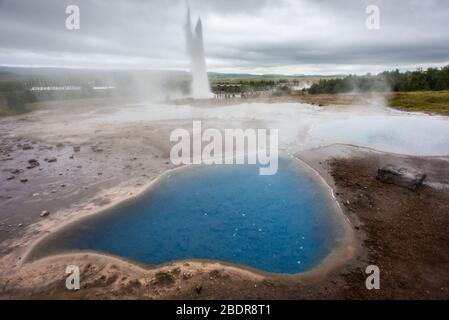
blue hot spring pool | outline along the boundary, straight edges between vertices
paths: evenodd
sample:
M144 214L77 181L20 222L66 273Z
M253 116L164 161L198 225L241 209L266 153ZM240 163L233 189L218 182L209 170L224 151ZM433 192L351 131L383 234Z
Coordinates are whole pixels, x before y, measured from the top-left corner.
M272 176L260 176L258 165L237 165L195 166L171 172L162 176L158 183L136 199L124 203L107 212L84 219L65 228L41 242L36 251L45 251L45 255L70 251L88 250L101 252L131 259L142 263L154 265L185 259L211 259L245 266L267 272L293 274L309 270L321 262L335 247L342 236L341 219L329 193L311 170L295 160L280 158L278 173Z

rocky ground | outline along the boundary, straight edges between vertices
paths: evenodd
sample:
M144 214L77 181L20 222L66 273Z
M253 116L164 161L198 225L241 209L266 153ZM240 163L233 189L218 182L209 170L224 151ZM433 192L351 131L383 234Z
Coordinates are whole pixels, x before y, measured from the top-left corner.
M88 109L69 118L62 113L49 115L47 110L16 118L2 119L0 124L0 298L113 299L245 299L386 299L449 298L449 177L449 157L410 157L383 153L351 146L336 145L295 154L317 170L334 190L335 194L354 230L359 248L356 255L343 266L321 276L281 277L257 273L217 263L194 261L174 263L156 268L140 266L127 261L95 254L75 254L56 256L29 263L22 263L22 259L36 239L72 220L115 204L141 191L159 174L172 167L168 160L168 134L173 126L186 126L183 120L166 122L162 120L130 126L126 124L104 125L88 119L104 111ZM376 180L377 169L388 164L413 167L427 173L426 183L415 191ZM65 267L71 264L79 265L81 272L81 290L74 292L65 289ZM380 268L381 289L368 291L365 287L365 268L373 263Z
M125 127L115 128L116 132L103 128L90 126L86 128L88 139L78 139L86 133L74 134L84 129L75 127L59 128L65 124L50 124L47 132L33 133L40 130L40 126L30 123L25 126L31 131L22 133L17 129L13 135L8 132L1 132L0 153L0 201L1 205L0 220L0 253L10 250L2 241L23 232L29 226L41 219L40 215L47 210L50 218L56 218L56 212L77 210L89 203L100 207L106 205L111 201L110 197L101 193L105 190L111 190L125 183L128 188L137 188L146 184L170 166L166 150L151 139L156 139L165 133L163 125L133 129ZM66 132L61 136L51 133L62 130ZM11 124L3 124L5 129ZM26 117L23 122L27 122Z

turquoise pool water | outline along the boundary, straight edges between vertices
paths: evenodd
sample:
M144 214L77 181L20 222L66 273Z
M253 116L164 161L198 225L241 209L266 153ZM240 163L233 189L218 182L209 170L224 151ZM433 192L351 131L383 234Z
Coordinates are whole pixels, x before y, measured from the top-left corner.
M143 263L155 265L177 260L192 259L211 259L245 266L269 272L293 274L311 269L330 253L341 236L335 205L327 192L309 169L290 159L280 158L278 173L272 176L260 176L257 165L193 166L163 175L159 182L137 199L126 202L106 213L85 219L61 231L42 245L48 253L75 250L92 250L127 258Z

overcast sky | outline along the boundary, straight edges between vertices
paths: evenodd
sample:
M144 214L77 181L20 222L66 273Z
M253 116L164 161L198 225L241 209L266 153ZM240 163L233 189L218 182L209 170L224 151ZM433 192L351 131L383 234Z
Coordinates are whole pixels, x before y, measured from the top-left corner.
M276 73L295 74L325 74L377 72L391 68L409 69L432 66L441 66L449 63L449 1L443 0L263 0L189 0L193 18L202 17L208 70L218 72ZM135 68L188 70L189 64L185 47L184 28L186 12L186 0L0 0L0 65L29 66L48 66L90 68ZM65 7L71 4L79 5L81 13L80 30L67 30L65 26ZM365 11L370 3L380 7L380 30L369 30L365 25L367 15Z

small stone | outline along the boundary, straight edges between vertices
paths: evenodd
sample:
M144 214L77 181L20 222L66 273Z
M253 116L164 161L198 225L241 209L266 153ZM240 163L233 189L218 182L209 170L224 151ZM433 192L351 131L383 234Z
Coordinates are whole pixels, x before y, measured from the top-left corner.
M97 146L92 146L91 148L93 152L102 152L104 151L101 147Z
M275 285L273 282L268 280L264 280L263 283L264 285L270 287L274 287Z
M49 211L45 210L41 212L40 217L46 217L51 213Z
M20 182L24 183L28 182L28 179L24 178L23 178L19 180L21 181Z
M195 291L198 295L201 294L203 287L201 286L196 286L195 289Z
M74 152L79 152L80 150L80 146L74 146L73 149Z
M16 176L12 175L8 177L7 180L12 180L16 178L14 177Z
M56 157L52 157L50 158L46 158L45 161L49 163L56 162L57 160L57 158Z
M37 160L33 159L29 160L28 159L29 166L28 164L27 169L32 169L40 165L40 164Z
M183 272L181 275L182 279L186 280L190 278L191 278L192 275L191 274L187 272Z
M28 144L24 144L22 147L22 150L30 150L34 148L32 146Z

